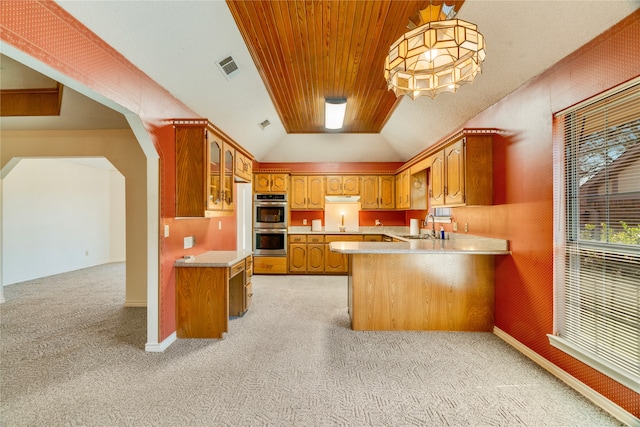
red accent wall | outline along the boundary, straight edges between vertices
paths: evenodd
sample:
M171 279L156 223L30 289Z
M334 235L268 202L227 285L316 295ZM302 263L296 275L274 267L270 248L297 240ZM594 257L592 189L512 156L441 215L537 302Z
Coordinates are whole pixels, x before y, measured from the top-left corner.
M556 365L636 416L640 416L640 396L634 392L551 346L546 335L553 332L553 134L552 119L554 113L640 75L640 11L629 17L467 123L465 127L493 127L508 130L508 135L497 139L494 144L494 169L495 205L490 207L456 208L453 214L458 223L468 222L470 233L507 239L511 241L512 257L496 257L496 303L495 320L496 326Z
M187 255L195 255L212 250L235 250L237 245L236 236L236 217L235 212L211 218L175 218L176 190L175 143L175 129L173 125L165 125L152 130L157 150L160 156L160 204L161 208L160 253L159 313L160 321L160 330L159 334L162 341L176 330L175 283L175 261ZM196 242L193 248L184 249L184 238L188 236L194 236ZM164 228L169 225L169 236L164 238Z

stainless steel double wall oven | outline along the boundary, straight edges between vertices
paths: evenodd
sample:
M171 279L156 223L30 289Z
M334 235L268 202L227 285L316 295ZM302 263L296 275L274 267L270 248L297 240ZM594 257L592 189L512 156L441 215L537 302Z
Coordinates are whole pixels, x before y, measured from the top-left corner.
M287 250L287 237L288 217L287 194L254 194L254 201L253 238L253 251L255 256L286 256Z

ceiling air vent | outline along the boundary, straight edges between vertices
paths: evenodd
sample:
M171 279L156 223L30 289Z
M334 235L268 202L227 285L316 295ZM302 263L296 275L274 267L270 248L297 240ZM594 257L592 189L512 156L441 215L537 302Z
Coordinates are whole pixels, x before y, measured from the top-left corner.
M268 126L270 125L270 121L267 119L258 124L261 129L262 130L263 130Z
M240 71L234 59L230 54L222 59L216 62L218 66L225 78L229 79L235 76Z

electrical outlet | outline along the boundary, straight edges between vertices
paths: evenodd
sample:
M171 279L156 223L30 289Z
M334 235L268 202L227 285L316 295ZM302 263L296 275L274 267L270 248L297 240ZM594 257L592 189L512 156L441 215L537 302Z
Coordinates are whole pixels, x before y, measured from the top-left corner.
M458 230L458 226L457 222L453 222L452 225L452 230L455 232L459 231Z
M218 229L221 230L222 230L222 222L220 221L218 221Z
M305 217L302 221L303 225L307 225L307 220Z
M185 237L184 238L184 249L188 249L193 247L195 244L195 236L187 236Z
M470 231L468 229L468 223L465 222L464 225L464 231L466 232Z
M164 238L169 237L169 225L167 224L165 225L164 226Z

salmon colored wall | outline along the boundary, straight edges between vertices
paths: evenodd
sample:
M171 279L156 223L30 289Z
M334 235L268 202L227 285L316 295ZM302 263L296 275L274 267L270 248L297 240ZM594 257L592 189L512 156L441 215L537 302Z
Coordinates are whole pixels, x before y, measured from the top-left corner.
M509 134L494 141L494 171L495 205L490 207L456 208L453 214L458 223L469 223L469 233L507 239L511 241L512 257L496 257L496 301L495 320L496 326L551 362L636 416L640 416L640 396L634 392L551 346L546 335L553 332L553 169L552 148L553 140L552 117L554 113L635 77L640 75L640 12L636 12L628 18L467 123L465 127L481 127L505 129Z
M176 189L175 146L175 130L173 125L166 125L153 130L160 159L161 238L160 245L160 281L159 285L160 305L160 336L166 338L176 330L175 283L175 261L187 255L195 255L212 250L235 250L237 245L236 236L236 219L235 212L211 218L175 218ZM184 238L188 236L195 236L195 246L184 250ZM164 228L169 225L169 237L164 237Z

